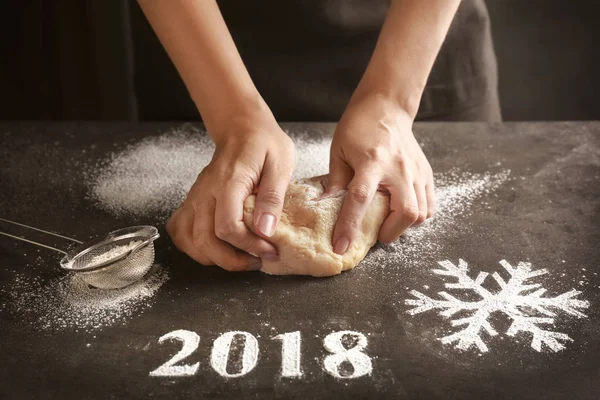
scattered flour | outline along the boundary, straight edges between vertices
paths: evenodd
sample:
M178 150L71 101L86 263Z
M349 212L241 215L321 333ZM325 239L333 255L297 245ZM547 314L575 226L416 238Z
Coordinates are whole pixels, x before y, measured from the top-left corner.
M458 220L468 215L474 201L492 193L502 184L509 179L510 171L505 170L500 172L480 174L454 171L435 175L436 191L436 210L435 215L420 226L410 229L398 240L390 244L379 244L372 250L360 265L368 267L381 267L392 266L400 264L406 266L416 263L421 263L429 259L433 259L441 251L445 238Z
M158 290L168 278L167 271L155 264L151 270L145 278L133 284L121 289L109 290L101 290L90 287L75 274L69 274L48 281L39 277L32 277L28 274L17 273L10 287L0 289L5 291L10 303L7 311L19 315L19 319L28 323L37 328L52 330L68 329L78 331L90 331L125 322L132 317L141 313L152 305L154 296Z
M114 154L106 164L91 169L87 181L91 182L91 194L101 207L117 215L128 213L135 215L144 215L150 212L163 212L174 210L183 199L203 167L211 161L214 146L209 137L201 132L186 133L177 131L170 134L145 139L130 146L123 152Z
M88 171L89 193L99 206L117 216L126 214L141 215L156 213L166 217L178 206L195 180L198 173L210 162L215 147L209 137L200 130L185 125L180 129L155 137L151 137L131 145L122 151L114 154L106 163L92 168ZM373 266L383 266L422 260L426 256L441 250L443 238L452 227L454 222L467 215L473 202L488 195L509 179L510 171L490 172L479 174L454 170L443 174L436 174L436 215L420 227L411 229L401 238L391 245L378 245L361 264ZM295 177L300 178L315 176L328 172L330 137L315 137L306 132L295 132L291 137L296 141L297 161Z
M168 216L183 200L199 173L211 161L215 145L204 132L187 125L180 129L155 137L150 137L131 145L121 152L115 153L107 161L88 169L86 181L90 182L90 196L100 207L118 216L125 214L140 216L155 213ZM306 134L294 135L297 151L297 159L296 178L309 177L328 173L330 138L315 139Z

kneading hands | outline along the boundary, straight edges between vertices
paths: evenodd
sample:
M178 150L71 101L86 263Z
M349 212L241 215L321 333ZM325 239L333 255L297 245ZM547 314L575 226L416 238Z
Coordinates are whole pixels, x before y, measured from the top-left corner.
M200 174L183 203L173 214L166 227L176 247L200 263L237 271L260 269L260 259L277 259L277 250L268 240L280 220L285 192L295 169L295 149L292 141L280 127L251 80L222 17L215 0L178 0L168 1L138 0L142 8L186 85L216 146L212 161ZM393 242L407 229L431 216L435 208L432 170L412 131L412 126L429 73L460 0L393 0L371 60L335 131L331 148L329 191L349 190L331 239L335 253L343 254L355 238L371 201L378 190L389 194L391 212L380 228L379 241ZM243 202L252 193L257 194L253 223L256 233L252 233L243 223Z

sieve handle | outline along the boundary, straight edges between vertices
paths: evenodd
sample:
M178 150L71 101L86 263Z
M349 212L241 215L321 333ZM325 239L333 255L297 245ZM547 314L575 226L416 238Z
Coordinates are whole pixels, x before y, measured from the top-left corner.
M59 252L65 255L68 253L62 250L33 241L20 237L3 232L0 231L0 234L6 236L19 240L29 243L33 244L49 249Z
M66 239L79 244L82 244L82 242L75 239L58 234L51 232L20 223L2 218L0 218L0 221L6 222L12 224L30 229L44 233L50 235ZM37 244L39 243L29 241L30 242L33 243ZM19 238L25 241L28 241L22 238ZM47 247L51 248L52 247L46 246L43 247ZM12 235L4 234L10 236Z

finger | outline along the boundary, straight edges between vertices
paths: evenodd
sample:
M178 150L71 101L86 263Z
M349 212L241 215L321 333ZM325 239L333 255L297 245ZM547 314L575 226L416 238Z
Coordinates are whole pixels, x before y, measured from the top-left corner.
M275 231L280 218L283 207L285 193L288 187L290 174L293 169L293 165L284 165L278 164L267 155L258 189L253 217L253 223L257 233L267 238L272 236Z
M431 178L425 187L427 199L427 218L431 218L435 212L436 202L433 178Z
M396 181L394 185L386 187L390 193L390 207L391 211L389 215L381 226L378 239L383 242L389 243L395 240L411 226L416 222L419 217L419 211L417 198L412 181L409 177L405 176Z
M249 230L243 221L243 205L250 192L248 188L241 187L236 185L229 185L219 196L216 202L215 213L215 233L218 238L256 257L264 258L270 260L277 260L277 250L272 244L257 236Z
M381 179L381 171L375 168L362 168L356 172L352 180L348 186L348 191L337 221L332 240L334 252L341 255L345 253L355 239L362 224L363 219L374 197Z
M197 251L204 255L220 267L227 270L232 271L254 270L260 268L259 260L249 254L237 251L230 245L222 241L216 237L215 232L214 216L215 212L216 202L213 197L196 207L193 228L193 245Z
M214 265L213 261L196 249L193 243L194 208L187 206L182 206L172 216L167 225L167 229L174 244L178 249L186 254L199 263L205 265Z
M427 210L428 208L426 191L425 186L421 184L415 183L413 187L416 197L418 209L419 214L417 219L412 226L416 226L422 224L426 220L427 216Z
M329 173L327 187L325 191L325 195L335 193L341 190L346 189L348 185L351 181L354 173L351 167L345 162L336 157L332 156L330 160Z

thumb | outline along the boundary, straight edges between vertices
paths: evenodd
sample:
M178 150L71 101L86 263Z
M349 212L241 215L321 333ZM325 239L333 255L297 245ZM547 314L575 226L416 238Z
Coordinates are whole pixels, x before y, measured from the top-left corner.
M325 194L332 194L337 192L346 188L352 179L354 174L353 170L347 163L340 159L332 155L330 161L328 182Z
M271 237L275 231L281 216L285 194L293 168L289 166L283 167L270 160L267 156L263 170L257 194L253 218L253 222L256 232L266 237Z

